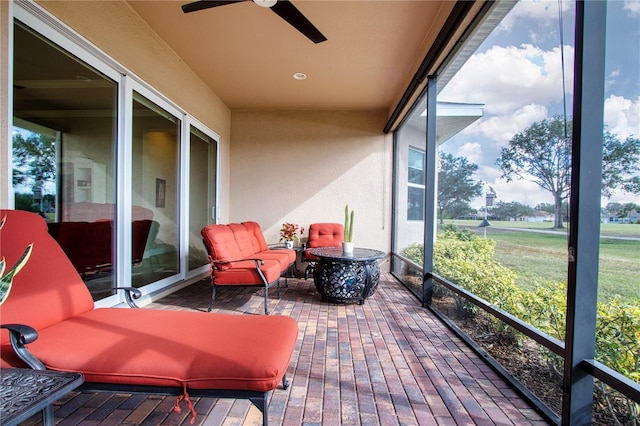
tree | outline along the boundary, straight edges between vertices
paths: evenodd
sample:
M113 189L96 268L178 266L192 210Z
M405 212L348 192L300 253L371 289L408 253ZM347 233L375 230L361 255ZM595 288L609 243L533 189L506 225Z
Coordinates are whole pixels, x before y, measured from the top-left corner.
M475 209L470 206L468 202L460 201L459 202L455 202L450 205L445 213L445 216L452 219L459 218L463 216L468 215L473 213Z
M545 203L540 203L534 207L534 210L541 211L549 213L554 213L555 211L555 207L553 204Z
M25 138L24 134L16 131L13 135L13 159L14 163L13 172L13 185L26 185L34 189L46 181L54 181L56 176L56 139L50 136L32 133Z
M483 183L472 178L473 173L479 169L477 165L469 162L465 157L455 157L451 154L447 153L440 153L440 166L438 174L438 197L437 204L440 223L444 223L445 214L454 214L459 215L467 212L473 210L469 203L473 199L481 195Z
M607 203L606 209L609 213L613 214L619 218L624 218L628 216L631 211L635 210L636 212L640 212L640 205L633 203L627 203L623 204L613 202L615 203Z
M491 210L492 215L502 220L508 220L512 219L516 220L533 214L534 209L524 204L515 201L511 202L504 202L500 201Z
M570 186L570 172L572 127L571 122L566 123L562 117L556 116L550 119L545 119L533 124L522 132L518 133L509 141L509 145L501 150L500 156L496 161L502 172L502 177L509 181L514 179L531 181L552 194L554 201L554 228L563 228L562 215L562 203L568 197ZM634 174L640 171L640 140L629 137L623 142L614 135L606 130L603 135L603 167L602 194L608 197L615 188L636 194L640 192L640 176Z
M619 188L625 192L635 194L640 194L640 174L633 175L640 172L640 139L627 137L624 142L619 140L616 136L605 130L604 136L602 192L605 197L609 198L612 194L612 190Z

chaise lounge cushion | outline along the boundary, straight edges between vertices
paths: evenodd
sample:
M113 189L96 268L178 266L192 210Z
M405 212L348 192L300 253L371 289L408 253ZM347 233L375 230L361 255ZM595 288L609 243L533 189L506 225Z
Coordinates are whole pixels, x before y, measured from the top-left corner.
M297 325L291 318L282 316L245 316L226 314L205 314L198 312L134 309L105 308L93 310L39 331L39 337L28 349L51 370L82 372L87 382L166 386L180 386L185 384L192 389L238 389L265 392L276 388L286 371L291 355L291 336L297 335ZM252 350L246 350L248 341Z

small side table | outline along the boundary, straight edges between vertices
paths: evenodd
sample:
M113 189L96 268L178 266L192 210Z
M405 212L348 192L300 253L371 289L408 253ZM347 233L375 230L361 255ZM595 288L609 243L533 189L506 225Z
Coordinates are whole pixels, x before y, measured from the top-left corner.
M81 385L84 381L83 375L79 373L57 372L57 371L10 368L1 368L0 373L0 417L3 425L8 426L16 425L28 419L39 411L43 411L43 425L48 426L54 424L52 403Z

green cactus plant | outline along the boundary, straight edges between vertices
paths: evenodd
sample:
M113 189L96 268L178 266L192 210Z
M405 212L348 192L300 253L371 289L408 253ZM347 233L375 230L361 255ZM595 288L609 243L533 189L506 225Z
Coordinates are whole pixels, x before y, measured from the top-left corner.
M0 262L0 305L2 305L7 298L10 292L14 276L22 269L29 259L32 250L33 244L29 244L20 258L10 270L5 274L6 264L6 260L3 256ZM5 215L0 222L0 231L4 225L7 217Z
M344 242L352 242L353 234L354 215L354 211L349 209L348 203L345 207L345 211L344 234Z

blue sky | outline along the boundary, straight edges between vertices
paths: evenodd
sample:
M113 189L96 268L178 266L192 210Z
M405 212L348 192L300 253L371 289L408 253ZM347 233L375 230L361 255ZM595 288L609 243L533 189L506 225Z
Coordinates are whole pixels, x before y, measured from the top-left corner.
M516 201L534 206L540 203L553 203L551 195L529 181L507 182L500 178L500 172L495 163L500 151L515 134L525 129L534 122L562 113L565 102L568 115L572 115L572 99L574 30L573 25L575 4L571 1L538 1L526 0L518 3L440 94L439 101L478 103L484 104L484 116L455 137L444 143L442 149L457 156L464 156L479 166L476 178L493 187L498 195L498 201ZM630 136L640 137L640 0L615 0L608 3L607 20L607 38L605 122L607 129L623 138ZM640 197L627 194L615 194L609 201L640 203ZM563 97L563 83L562 52L564 56L564 77L567 97ZM485 204L483 198L472 203L476 208ZM562 31L560 31L559 7L562 7Z

